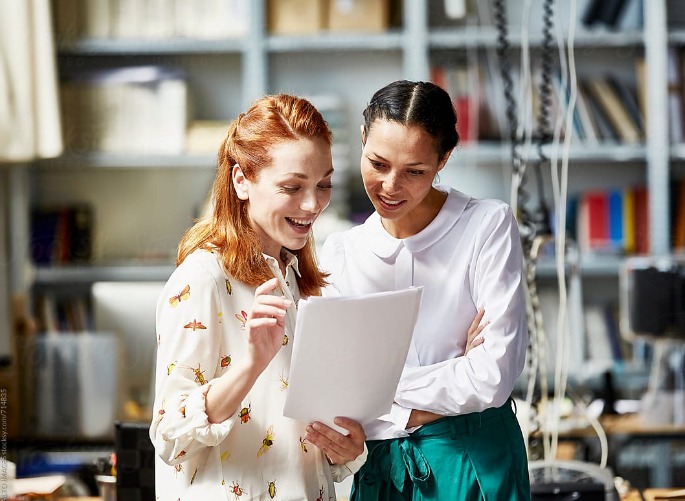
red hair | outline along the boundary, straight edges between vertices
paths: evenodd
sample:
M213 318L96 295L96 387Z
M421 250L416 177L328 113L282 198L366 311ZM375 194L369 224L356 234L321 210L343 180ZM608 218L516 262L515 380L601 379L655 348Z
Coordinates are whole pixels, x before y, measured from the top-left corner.
M284 94L264 96L254 102L247 111L231 122L218 154L218 171L212 188L214 204L213 212L197 221L184 235L179 245L177 260L177 266L191 253L199 248L212 249L218 253L225 269L232 277L249 285L256 286L274 277L264 259L258 237L251 224L244 201L239 199L232 181L232 167L238 163L247 179L255 180L262 168L271 164L270 149L278 143L301 138L323 138L330 147L332 143L332 133L319 111L306 99ZM320 290L326 283L327 274L321 271L317 265L312 234L302 249L290 251L297 255L300 274L297 285L304 296L320 295Z

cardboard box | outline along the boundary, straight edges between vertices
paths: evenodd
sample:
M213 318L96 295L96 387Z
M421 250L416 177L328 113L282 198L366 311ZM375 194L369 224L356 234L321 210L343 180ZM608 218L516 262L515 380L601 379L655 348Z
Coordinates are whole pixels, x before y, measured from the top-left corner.
M269 33L283 35L296 35L317 33L324 29L324 24L326 20L325 11L327 0L268 0L267 7L267 28Z
M382 32L387 30L390 25L390 0L327 0L327 28L332 31L355 31Z

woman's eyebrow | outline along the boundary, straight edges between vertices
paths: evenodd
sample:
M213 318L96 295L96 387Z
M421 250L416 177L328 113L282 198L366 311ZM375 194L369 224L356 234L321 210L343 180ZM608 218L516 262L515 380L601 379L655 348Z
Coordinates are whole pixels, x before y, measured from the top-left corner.
M289 172L291 173L287 173L282 177L290 177L288 176L296 177L302 179L307 179L310 177L309 176L303 173L299 172ZM323 177L327 177L333 174L334 170L332 167L329 171L327 171Z

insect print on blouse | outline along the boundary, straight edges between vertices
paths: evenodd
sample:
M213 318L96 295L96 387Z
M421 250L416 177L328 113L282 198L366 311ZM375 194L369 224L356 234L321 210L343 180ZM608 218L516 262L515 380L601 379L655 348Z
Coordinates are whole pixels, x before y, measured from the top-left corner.
M227 278L225 281L225 285L227 294L231 295L232 293L232 286L229 280Z
M288 336L284 334L284 337L282 342L282 346L286 346L287 345L289 340Z
M275 480L273 481L268 482L268 493L271 499L272 499L275 497L276 493L276 489Z
M230 452L227 450L223 452L222 453L220 457L221 462L223 462L229 458L230 456Z
M164 405L164 401L162 404L162 408L159 409L157 417L155 421L155 426L159 424L163 418L165 413L165 411L163 407Z
M196 478L196 476L198 472L198 469L197 466L191 478L190 482L191 486L194 482Z
M251 410L251 404L248 404L248 406L241 409L238 414L239 418L240 418L241 424L247 423L251 418L250 414Z
M184 419L186 416L186 406L184 405L179 408L179 412L182 416Z
M308 450L306 445L307 443L305 438L304 440L302 436L299 437L300 446L303 452L307 454Z
M169 298L169 303L172 308L176 307L180 302L188 299L190 295L190 285L186 285L178 294L174 295Z
M197 368L186 366L181 366L184 368L191 370L195 375L195 382L201 385L203 385L207 384L207 381L204 376L204 372L201 368L199 362Z
M178 455L174 457L174 461L175 460L186 455L187 454L185 450L181 450L178 454Z
M319 490L319 497L317 497L316 501L323 501L323 494L324 490L323 485Z
M289 384L288 379L284 377L282 371L279 375L279 380L281 384L280 388L282 392L283 391L287 389Z
M234 480L231 485L232 486L229 486L230 491L235 495L237 499L243 495L243 494L247 494L247 491L244 491Z
M176 366L177 365L173 362L167 365L167 375L170 375L172 371L173 371Z
M231 358L230 353L229 355L223 356L220 363L221 367L224 368L229 367L231 363Z
M259 449L257 453L258 457L266 453L273 444L273 426L269 426L266 432L265 438L263 439L262 444Z
M178 474L183 472L183 468L182 464L178 464L174 466L175 474L175 476L178 476Z
M241 325L241 329L245 329L245 324L247 320L247 314L245 311L241 311L240 314L235 314L235 318L239 321Z
M203 322L200 322L195 319L193 319L193 321L188 323L184 325L184 329L190 329L194 332L197 330L205 330L208 328L201 323Z

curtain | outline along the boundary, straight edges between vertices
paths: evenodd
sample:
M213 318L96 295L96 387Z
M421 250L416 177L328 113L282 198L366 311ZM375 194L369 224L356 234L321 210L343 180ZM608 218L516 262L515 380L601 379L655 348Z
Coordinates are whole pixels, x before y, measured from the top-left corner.
M42 158L58 156L63 150L59 115L58 84L56 65L56 54L53 34L50 0L0 0L0 163L20 163Z

